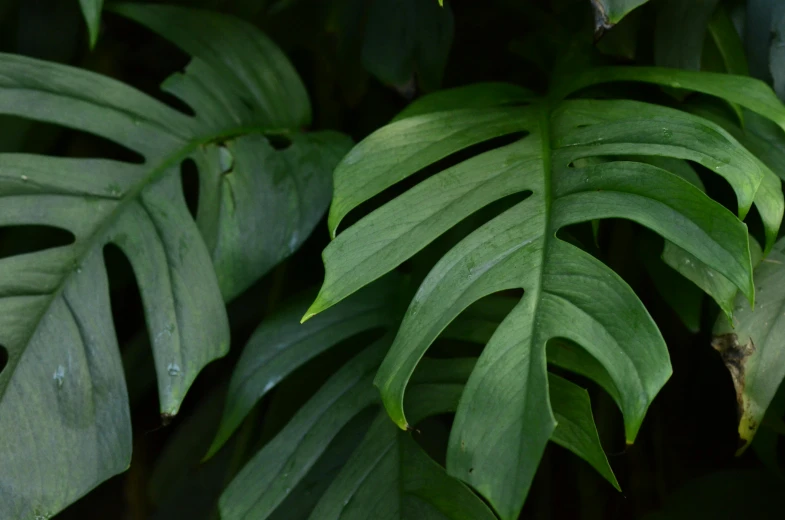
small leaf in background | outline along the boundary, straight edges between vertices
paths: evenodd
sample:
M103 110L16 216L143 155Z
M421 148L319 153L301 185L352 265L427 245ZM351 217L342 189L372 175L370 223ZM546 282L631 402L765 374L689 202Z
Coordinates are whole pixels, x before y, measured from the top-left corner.
M632 10L647 2L649 0L591 0L593 6L595 11L595 33L602 33L605 29L610 29Z
M657 4L657 16L655 28L654 47L655 63L659 66L677 68L689 70L700 70L704 43L709 21L717 5L718 0L696 0L692 1L674 0L666 0Z
M777 0L748 0L746 4L746 12L744 38L751 74L765 81L773 81L775 90L782 100L785 96L785 56L783 43L785 42L785 4Z
M97 42L100 30L101 17L104 0L79 0L87 27L89 34L90 47L94 48Z
M408 98L414 94L412 89L415 83L428 92L440 87L453 39L454 23L450 5L441 7L433 0L371 0L362 46L362 61L367 70L384 83L395 87Z

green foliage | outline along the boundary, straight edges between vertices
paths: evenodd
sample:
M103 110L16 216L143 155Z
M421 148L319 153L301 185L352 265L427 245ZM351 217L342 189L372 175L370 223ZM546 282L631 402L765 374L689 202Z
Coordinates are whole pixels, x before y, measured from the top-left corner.
M785 405L783 190L785 175L785 75L781 61L785 9L771 0L574 0L469 2L426 0L170 0L178 4L0 0L0 378L0 520L29 518L350 519L514 520L518 518L679 518L747 512L752 501L765 516L779 508ZM748 470L728 462L735 449Z
M518 517L539 460L557 422L548 400L545 343L552 338L568 338L584 347L605 368L620 396L628 442L634 441L648 407L671 373L665 344L648 314L627 285L602 263L556 236L563 226L603 218L627 218L648 227L731 281L752 302L754 292L747 231L739 220L684 179L652 164L622 160L625 156L648 155L692 160L723 176L735 190L742 218L754 201L766 225L770 241L776 234L783 211L782 191L758 189L775 175L718 125L675 110L632 101L538 99L523 107L462 108L461 96L452 93L452 108L434 95L414 103L416 116L401 118L368 137L346 156L335 171L335 195L329 219L332 236L346 213L383 190L444 157L478 143L516 132L527 132L525 138L478 155L440 171L339 234L324 252L326 274L324 286L306 317L314 315L403 262L456 223L486 205L516 193L531 193L525 200L483 225L451 249L431 270L412 301L397 336L375 380L389 414L401 428L409 428L403 406L405 389L417 363L444 327L473 302L492 293L519 288L525 295L491 337L461 399L451 434L447 460L448 473L467 482L484 495L504 519ZM760 106L783 109L773 95L751 80L725 82L720 78L654 69L605 69L565 81L561 94L600 81L627 79L679 85L723 94L752 108ZM481 85L461 90L468 99L486 87ZM434 98L437 112L427 111ZM476 98L494 99L482 92Z
M163 33L195 58L185 72L171 77L163 87L187 103L197 114L190 117L117 81L76 69L12 55L3 56L0 112L45 121L96 133L142 155L144 163L13 154L2 154L0 225L49 225L69 230L75 238L71 245L4 259L0 267L0 342L8 351L8 364L0 376L0 462L4 469L0 482L0 518L14 518L55 513L105 479L128 468L131 442L127 398L112 320L102 249L112 243L127 255L139 284L156 365L161 414L175 416L186 392L204 365L228 352L229 330L223 300L234 296L296 248L315 225L327 203L330 168L346 148L347 138L332 133L300 134L296 129L309 122L310 108L304 87L281 51L249 25L206 12L120 4L114 9ZM179 165L189 158L199 167L202 196L196 222L190 217L181 189ZM292 145L279 153L264 136L283 135ZM224 37L205 42L193 37L207 28ZM259 235L259 229L281 219L277 232ZM277 74L255 74L260 62ZM271 201L259 212L256 206L267 198ZM255 44L254 53L247 52L249 40Z

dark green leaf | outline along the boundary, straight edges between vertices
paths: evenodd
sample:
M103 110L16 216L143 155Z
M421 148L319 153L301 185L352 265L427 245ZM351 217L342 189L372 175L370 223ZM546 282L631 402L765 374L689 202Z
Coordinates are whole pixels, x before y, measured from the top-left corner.
M703 47L709 21L717 5L718 0L685 1L679 0L666 0L658 4L654 41L654 50L655 62L658 66L669 67L691 70L700 70Z
M409 520L431 519L436 520L494 520L494 516L484 503L459 481L448 476L442 467L429 458L411 437L409 433L400 431L382 411L364 439L317 505L311 516L311 520L346 520L350 519Z
M235 478L222 495L220 501L221 516L225 520L252 518L264 519L276 509L319 459L335 436L350 420L366 408L378 402L378 395L371 384L377 366L389 344L389 340L381 340L355 358L334 374L308 403L300 409L286 427L251 460Z
M415 0L371 0L362 47L362 60L366 69L384 83L394 86L407 94L416 75L422 88L427 91L434 90L440 86L453 38L454 23L450 5L440 7L436 2Z
M283 54L251 25L220 15L171 7L120 4L115 10L154 26L194 56L186 71L169 79L163 87L190 105L197 115L190 117L120 82L87 71L6 54L0 61L0 114L24 117L96 134L139 154L143 163L19 154L0 154L0 225L45 225L69 230L76 240L70 245L0 260L0 342L9 352L9 361L0 377L0 519L53 515L105 479L126 469L130 461L131 435L128 401L112 318L103 249L109 242L118 246L129 259L139 286L156 365L161 414L176 415L187 390L204 365L227 352L229 332L222 294L230 298L268 270L277 240L287 256L315 226L327 197L299 216L296 203L285 203L259 218L250 218L265 193L248 194L249 189L266 191L277 185L278 196L296 199L301 190L297 183L319 177L322 190L328 190L330 162L336 160L347 139L334 135L305 136L295 133L310 115L303 85ZM197 163L202 186L198 227L188 211L182 191L180 165L189 158ZM293 143L278 158L265 136L284 133ZM289 224L292 233L273 233L270 241L247 238ZM262 157L279 164L270 169L258 162ZM277 74L260 73L262 63ZM304 172L287 170L293 165L305 166ZM214 263L222 270L217 278Z
M363 331L389 328L396 320L394 293L398 278L390 278L370 286L329 311L302 325L298 322L314 295L305 297L266 319L253 335L244 348L243 353L232 375L226 404L216 437L207 455L208 458L219 449L240 424L255 404L280 381L296 369L326 350Z

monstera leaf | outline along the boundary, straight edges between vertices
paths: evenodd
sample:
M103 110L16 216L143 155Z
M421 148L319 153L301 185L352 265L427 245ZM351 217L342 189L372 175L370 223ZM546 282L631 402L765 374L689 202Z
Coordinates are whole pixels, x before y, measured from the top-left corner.
M648 227L728 279L752 302L754 292L747 228L738 218L681 177L665 169L629 157L656 156L693 161L726 178L736 193L740 218L755 204L766 229L767 249L772 246L783 212L782 193L769 188L775 175L722 128L708 120L670 108L636 101L563 99L581 88L610 81L642 81L698 90L710 94L724 92L729 100L785 123L785 110L767 86L747 78L659 68L594 69L558 83L560 90L539 101L522 91L515 100L506 90L505 107L493 103L498 85L473 85L447 94L457 108L464 98L488 100L486 108L451 109L441 93L421 99L391 124L370 135L345 157L334 173L335 193L328 224L334 237L343 218L360 204L407 177L446 158L455 164L442 169L360 220L335 238L324 252L325 283L305 319L320 312L402 263L464 218L492 202L516 194L528 197L484 224L452 248L433 268L412 300L394 342L375 379L388 413L401 428L411 427L404 412L404 390L421 357L444 328L466 307L483 297L503 290L524 289L524 295L492 335L467 383L456 414L447 457L447 472L469 484L488 500L504 520L518 517L543 450L557 425L548 395L545 342L558 337L582 346L609 381L624 413L627 442L633 442L649 405L672 372L665 344L656 326L629 286L602 262L555 235L565 225L605 218L626 218ZM490 149L465 158L477 149L455 154L481 142ZM487 142L506 135L509 143Z
M0 61L0 112L69 127L101 136L138 153L144 159L139 163L15 154L0 154L0 226L44 225L64 229L74 235L72 244L0 260L0 344L9 359L0 378L0 518L28 518L52 515L105 479L129 467L132 434L125 384L109 303L108 282L102 254L105 244L115 244L128 256L139 285L156 366L161 414L176 415L185 393L203 366L228 351L229 331L223 301L241 291L304 240L328 204L329 172L348 144L346 138L332 134L302 134L297 132L310 118L309 103L301 81L280 50L248 24L209 13L168 7L119 5L116 10L159 31L194 57L185 71L170 78L162 87L189 105L196 115L184 114L124 84L90 72L7 54ZM200 195L197 223L190 216L181 188L181 164L191 159L199 169Z
M255 518L309 518L315 520L362 518L395 518L416 520L427 518L463 520L492 519L496 518L482 501L435 462L413 441L411 432L398 429L381 409L378 394L371 381L390 343L390 334L375 342L335 373L293 418L285 428L249 461L219 500L222 519ZM364 290L297 329L298 303L269 318L258 330L267 332L248 344L230 387L224 422L233 425L238 405L246 411L285 374L270 353L304 361L354 334L380 328L391 329L382 316L395 316L395 279L387 279ZM587 460L614 485L618 486L599 442L587 392L568 381L550 373L550 390L555 414L561 420L551 439ZM406 397L413 425L432 415L454 412L476 358L424 359L415 373ZM337 471L324 472L324 460L357 418L370 409L377 409L377 416L344 464L339 464ZM310 491L320 489L318 497L301 489L306 482ZM217 442L226 437L219 433Z

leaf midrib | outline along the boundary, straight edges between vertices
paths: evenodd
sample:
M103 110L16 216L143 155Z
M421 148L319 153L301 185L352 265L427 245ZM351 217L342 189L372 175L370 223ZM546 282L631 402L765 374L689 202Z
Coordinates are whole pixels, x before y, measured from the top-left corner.
M537 326L539 309L542 298L544 274L544 268L549 247L551 228L551 182L552 174L550 132L550 103L544 100L538 118L538 125L542 146L542 160L543 172L542 195L544 208L543 223L544 230L543 234L540 264L537 287L533 294L534 302L534 308L532 312L532 340L537 340L535 330ZM518 442L516 448L516 460L521 460L522 443ZM536 367L530 362L528 368L527 380L531 381L532 372ZM521 488L518 482L520 473L518 472L515 477L517 490ZM530 349L540 348L535 344L531 344ZM556 422L553 418L553 412L551 412L551 422ZM544 355L545 345L541 346ZM546 391L546 400L549 398ZM547 407L550 411L550 402ZM529 359L533 359L530 354Z

